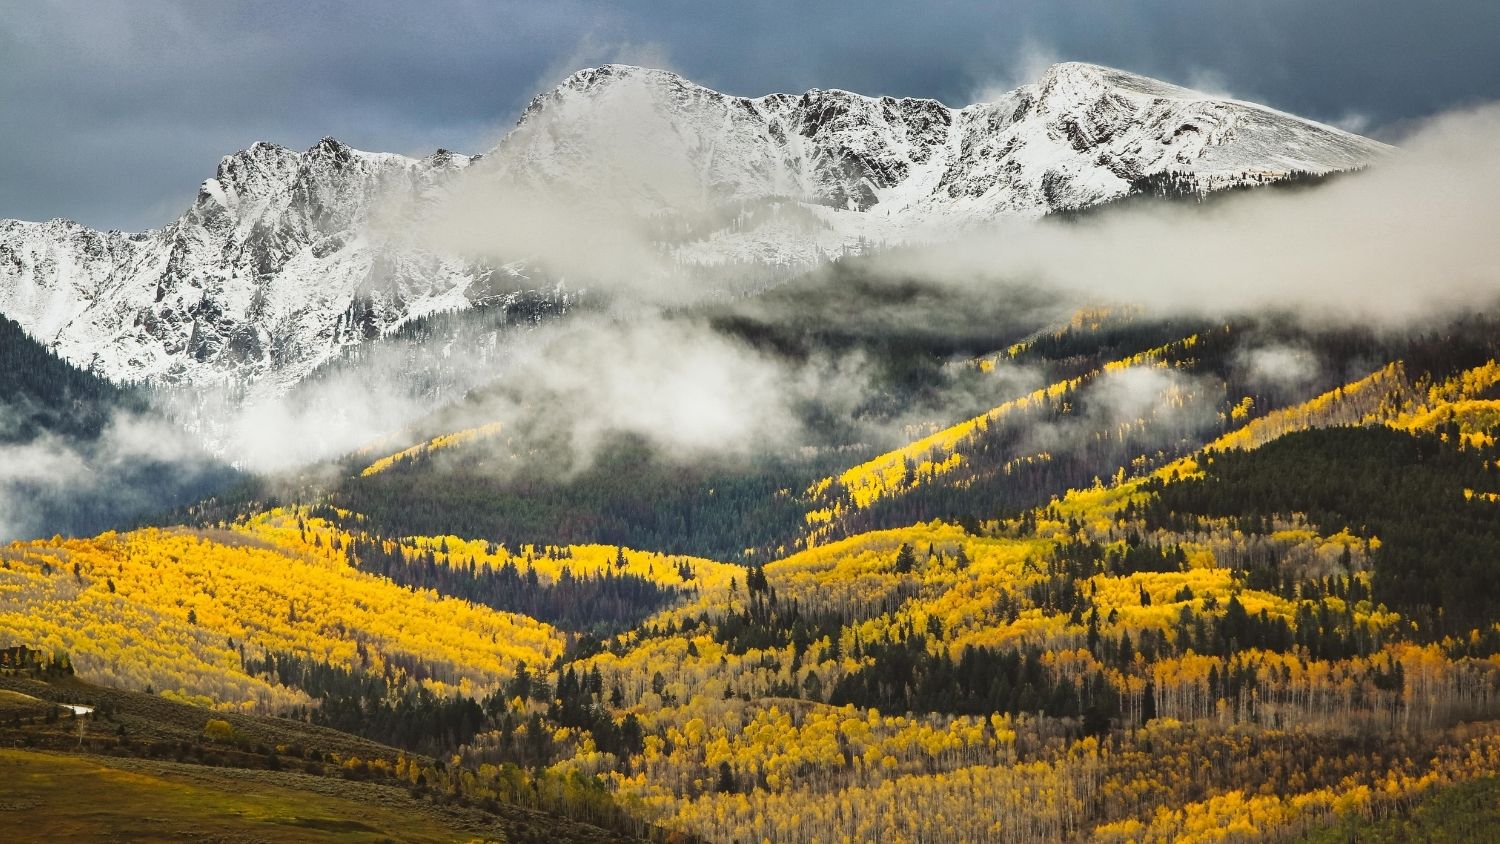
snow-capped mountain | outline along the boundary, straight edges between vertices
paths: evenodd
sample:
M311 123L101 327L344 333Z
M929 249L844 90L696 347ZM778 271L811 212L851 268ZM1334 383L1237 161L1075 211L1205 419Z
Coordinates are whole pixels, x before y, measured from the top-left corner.
M1071 62L1051 67L1039 81L989 102L955 109L933 100L863 96L833 89L747 98L721 94L664 71L614 65L580 71L530 104L514 130L487 156L472 158L443 151L424 159L360 152L328 138L303 154L265 143L227 157L182 217L160 230L140 234L100 233L67 221L0 223L0 310L68 359L114 378L193 384L264 382L275 391L289 386L348 345L388 331L417 315L468 307L475 298L520 288L525 280L483 268L534 255L487 255L485 265L459 254L440 254L407 231L454 213L449 199L480 184L495 196L547 197L569 204L587 221L630 221L629 229L686 267L738 261L798 268L872 244L936 239L999 219L1086 207L1129 195L1147 177L1179 173L1206 190L1361 167L1388 149L1374 141L1253 104L1223 99L1107 68Z
M424 159L360 152L329 138L302 154L263 142L223 159L214 178L205 181L188 212L164 228L140 234L101 233L61 219L42 223L0 221L0 309L67 359L115 379L191 383L269 379L290 383L323 361L342 344L363 340L418 314L463 307L483 273L471 265L388 243L379 220L421 213L473 159L443 151Z
M643 216L689 216L677 257L707 263L730 257L803 263L873 242L939 239L1001 217L1032 217L1094 205L1128 195L1146 177L1168 173L1184 175L1203 190L1273 181L1295 173L1319 174L1360 168L1388 149L1383 144L1251 103L1222 99L1133 74L1079 62L1054 65L1037 81L988 102L955 109L931 99L872 97L832 89L749 98L726 96L668 72L614 65L580 71L552 91L533 100L520 123L476 172L499 172L508 180L572 191L596 208L601 203ZM752 219L725 215L724 209L753 210Z

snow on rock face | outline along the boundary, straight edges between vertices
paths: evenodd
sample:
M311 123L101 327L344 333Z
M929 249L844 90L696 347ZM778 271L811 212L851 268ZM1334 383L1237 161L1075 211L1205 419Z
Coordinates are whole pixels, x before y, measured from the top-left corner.
M613 65L579 71L553 90L534 99L516 128L474 173L578 197L611 216L685 217L684 235L669 244L678 260L694 265L744 261L802 266L881 243L940 240L1004 217L1033 217L1095 205L1131 194L1150 176L1181 175L1203 191L1360 168L1389 149L1382 144L1250 103L1223 99L1124 72L1078 62L1052 66L1039 80L986 103L954 109L934 100L864 96L834 89L748 98L723 95L665 71Z
M95 232L67 221L0 223L0 309L71 361L117 379L199 384L268 379L273 387L292 383L334 353L341 344L358 341L419 314L463 306L479 271L464 264L386 244L374 217L419 212L472 159L444 152L422 160L357 151L328 138L303 154L262 142L222 160L215 177L204 182L194 203L182 217L162 229L134 235Z
M1039 215L1125 196L1136 179L1166 171L1202 177L1219 186L1300 172L1321 173L1359 168L1387 149L1376 142L1249 103L1220 99L1132 74L1078 62L1050 67L1041 80L988 103L954 109L933 100L871 97L835 90L747 98L726 96L664 71L614 65L580 71L530 104L516 130L497 147L484 170L498 168L511 177L597 193L601 184L615 187L613 199L642 201L647 212L681 208L695 201L732 202L787 199L919 225L937 217L974 223L1004 215Z
M993 102L954 109L934 100L864 96L834 89L748 98L720 94L668 72L616 65L584 70L532 101L515 128L484 161L443 151L424 159L360 152L328 138L302 154L264 142L225 158L185 215L162 229L141 234L99 233L70 222L0 222L0 310L70 360L116 379L204 385L260 382L282 391L348 344L364 341L426 312L462 308L488 291L491 273L473 263L414 248L401 235L466 180L517 186L575 200L595 214L642 220L678 262L691 266L737 261L797 267L874 244L936 239L1004 217L1034 217L1122 198L1146 177L1181 174L1206 190L1361 167L1388 149L1379 143L1252 104L1216 98L1140 76L1086 64L1066 63Z

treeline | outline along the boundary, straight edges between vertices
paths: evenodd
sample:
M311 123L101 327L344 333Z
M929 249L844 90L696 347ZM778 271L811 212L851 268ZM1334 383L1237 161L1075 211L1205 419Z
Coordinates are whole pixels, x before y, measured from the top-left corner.
M1251 191L1291 191L1312 188L1353 171L1335 171L1323 173L1295 170L1282 174L1260 174L1248 177L1247 183L1215 185L1193 173L1168 170L1144 175L1131 180L1127 193L1120 198L1100 204L1053 212L1049 217L1067 223L1087 221L1127 214L1137 209L1167 204L1216 204L1232 197Z
M942 369L954 359L974 357L1005 348L1065 318L1071 306L1043 287L1017 285L987 286L968 291L911 277L893 277L875 258L855 257L828 264L814 273L747 299L711 302L698 308L716 331L745 342L766 353L798 363L859 353L870 365L875 391L908 406L923 400L923 392L943 383Z
M89 439L97 438L117 412L145 413L150 408L144 396L131 388L119 386L103 378L75 367L33 339L13 320L0 315L0 405L6 411L0 429L0 443L28 442L43 434L49 433L66 438Z
M477 446L462 453L463 460L439 462L439 456L418 456L381 473L348 479L335 494L336 503L361 514L386 535L461 535L511 544L610 544L726 560L741 560L749 548L768 560L802 525L802 507L785 489L801 489L849 459L845 454L810 460L772 456L712 459L689 464L658 453L653 446L637 437L620 435L601 448L587 465L570 474L543 450L519 464L493 465L498 459Z
M496 568L487 563L478 566L472 558L463 566L439 562L431 550L410 559L401 547L364 534L353 539L345 548L351 565L412 588L429 589L504 611L525 615L566 630L604 635L627 629L675 601L692 587L689 577L683 577L683 588L667 587L633 573L606 570L599 574L575 575L565 566L557 580L544 580L530 567L523 573L510 561Z
M1106 735L1120 713L1120 695L1101 672L1094 671L1076 680L1059 676L1043 664L1041 647L996 649L965 647L957 660L944 653L930 653L926 636L914 633L899 641L866 646L864 654L875 662L842 676L832 688L828 701L834 705L851 704L887 712L932 712L965 715L1040 713L1053 717L1075 719L1087 735Z
M335 356L308 375L306 387L295 387L291 395L295 401L301 390L317 389L319 384L357 372L363 364L398 354L409 355L408 348L441 346L463 351L465 360L486 360L502 353L499 338L562 316L581 304L577 295L550 289L515 290L512 285L524 282L537 285L536 280L520 279L497 271L481 278L469 292L472 307L426 314L409 319L390 332L381 336L379 306L367 291L357 295L335 324L334 333L346 341ZM439 356L423 356L428 366L406 368L394 375L411 396L452 396L451 389L469 386L447 368Z
M1160 199L1189 200L1201 202L1227 194L1242 193L1267 187L1284 189L1319 185L1339 175L1337 171L1329 173L1318 173L1302 170L1293 170L1287 173L1257 175L1249 178L1248 183L1224 187L1214 186L1193 173L1167 170L1142 176L1131 181L1130 195Z

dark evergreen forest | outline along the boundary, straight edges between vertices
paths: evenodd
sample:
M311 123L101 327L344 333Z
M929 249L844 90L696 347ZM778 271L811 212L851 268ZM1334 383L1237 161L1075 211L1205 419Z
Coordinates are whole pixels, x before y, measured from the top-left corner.
M85 535L132 524L139 519L197 499L236 481L237 473L203 453L189 436L154 411L145 392L132 386L120 386L69 364L25 333L16 322L0 316L0 448L10 471L0 485L0 501L6 510L2 528L13 538L54 534ZM151 449L143 450L110 434L114 425L145 425L151 432Z

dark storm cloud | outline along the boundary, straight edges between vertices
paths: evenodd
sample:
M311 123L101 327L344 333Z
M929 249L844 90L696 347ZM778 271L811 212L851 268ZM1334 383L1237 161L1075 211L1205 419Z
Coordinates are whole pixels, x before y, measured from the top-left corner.
M983 3L719 2L352 2L348 3L36 2L6 1L0 19L0 216L28 219L68 216L99 227L137 228L164 223L182 209L221 156L263 138L303 149L328 134L364 149L424 153L441 146L472 152L485 150L506 130L529 97L577 67L612 61L665 65L718 89L741 94L837 86L867 93L936 97L954 105L1023 80L1046 60L1088 60L1232 94L1325 121L1391 134L1406 122L1458 105L1500 98L1500 65L1492 54L1500 33L1500 4L1485 0L1398 5L1372 0L1007 0Z

